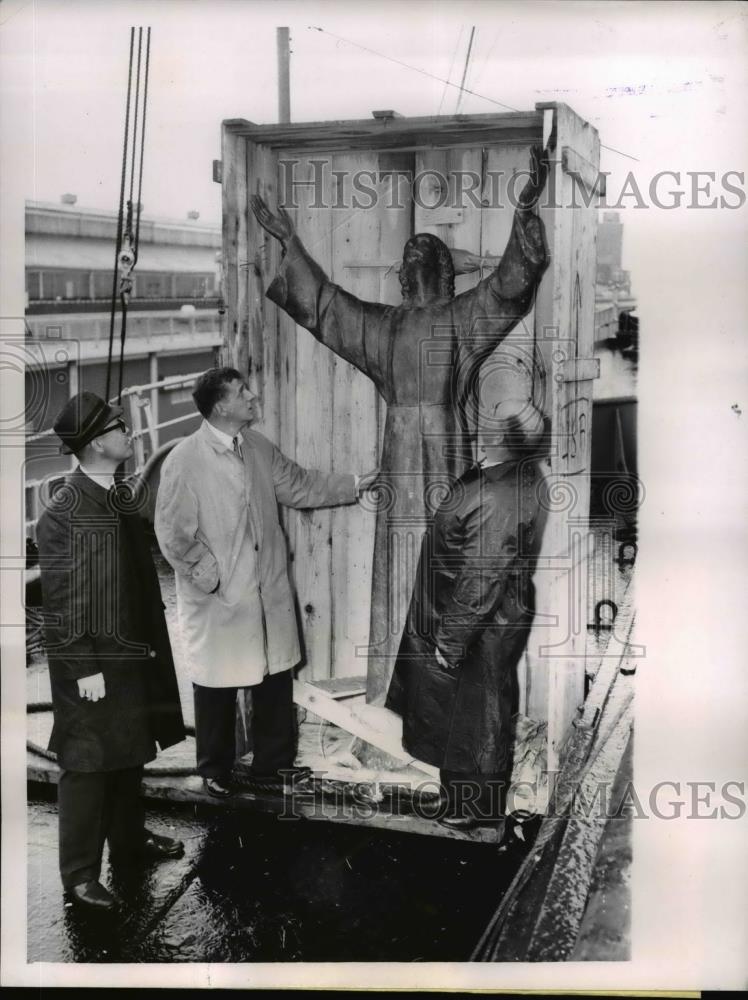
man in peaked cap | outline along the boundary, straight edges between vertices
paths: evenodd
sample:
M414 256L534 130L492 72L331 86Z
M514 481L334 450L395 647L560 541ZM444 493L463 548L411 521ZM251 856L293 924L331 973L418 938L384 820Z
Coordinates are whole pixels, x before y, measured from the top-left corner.
M112 865L179 857L183 852L182 842L147 831L140 790L144 764L155 758L157 743L162 750L183 740L185 731L160 590L145 531L131 489L116 472L133 450L121 409L85 391L68 402L53 424L65 453L76 455L79 465L54 493L38 523L37 534L54 722L49 749L56 752L60 771L58 788L60 869L63 886L72 902L86 909L102 912L113 909L117 901L99 881L104 841L108 841Z

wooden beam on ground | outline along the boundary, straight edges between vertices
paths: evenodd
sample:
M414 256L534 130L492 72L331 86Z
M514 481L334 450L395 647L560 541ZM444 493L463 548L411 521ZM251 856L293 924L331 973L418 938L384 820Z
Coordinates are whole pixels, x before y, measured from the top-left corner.
M298 680L294 682L293 695L295 703L383 751L400 761L422 771L438 781L439 769L416 759L403 750L401 743L393 740L373 727L355 714L346 706L341 704L329 695L312 685Z
M453 830L439 824L436 820L413 814L393 814L369 801L341 803L295 789L292 796L272 795L241 790L226 800L216 799L207 793L199 776L148 775L147 768L141 790L146 799L183 805L198 805L225 812L243 810L274 814L291 821L300 819L335 822L351 826L369 827L392 833L412 833L497 846L503 834L503 825L480 827L466 832ZM27 766L27 782L55 787L59 779L59 769L56 764L43 758L30 757Z

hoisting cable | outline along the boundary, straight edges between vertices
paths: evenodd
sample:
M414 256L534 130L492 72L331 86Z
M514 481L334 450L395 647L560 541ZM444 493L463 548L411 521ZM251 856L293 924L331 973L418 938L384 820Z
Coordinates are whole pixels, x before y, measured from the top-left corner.
M114 265L110 315L110 323L106 379L105 399L109 401L110 395L111 372L118 279L119 255L121 247L122 237L128 142L129 136L129 120L133 63L134 31L131 27L128 78L126 104L120 191Z
M116 263L114 276L110 325L110 339L107 366L106 399L110 399L116 297L118 291L122 316L120 342L118 387L117 399L121 402L124 370L124 356L127 328L127 315L129 299L133 286L132 270L137 262L139 241L146 118L150 56L150 26L147 30L145 58L143 62L143 27L138 29L138 47L135 80L135 101L133 110L132 143L130 148L130 126L132 91L132 77L135 29L131 27L130 60L128 79L128 95L125 122L126 127L123 148L123 161L118 228ZM128 149L130 152L129 197L125 216L124 193L127 176ZM136 172L138 179L136 201L134 200ZM138 123L142 111L142 125L138 136ZM143 95L141 109L141 80ZM140 75L144 61L144 73Z
M126 336L127 308L133 284L131 273L137 259L133 236L133 199L137 154L138 119L140 100L140 89L142 46L142 28L138 28L138 44L133 125L133 139L132 143L129 185L129 198L127 204L127 220L119 257L120 273L120 302L122 315L118 377L118 388L117 399L120 403L123 388L124 354Z
M139 246L139 242L141 207L141 200L143 169L143 160L148 92L150 49L150 40L151 30L149 26L147 31L143 106L139 174L137 201L135 239L135 247L136 263Z

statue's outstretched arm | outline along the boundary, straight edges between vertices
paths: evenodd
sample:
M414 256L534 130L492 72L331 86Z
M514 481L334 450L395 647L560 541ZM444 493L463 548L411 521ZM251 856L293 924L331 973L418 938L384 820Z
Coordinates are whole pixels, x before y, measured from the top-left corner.
M528 311L533 293L548 263L548 258L543 221L533 210L537 204L547 181L549 170L549 152L536 145L531 148L531 159L529 177L518 198L509 240L499 263L489 282L497 301L511 303L508 313L514 312L516 321Z
M549 171L549 149L543 150L540 145L532 145L530 152L531 158L529 178L518 199L517 209L522 212L528 211L535 206L545 186Z
M517 201L517 210L524 218L536 204L546 184L549 168L549 150L543 150L539 145L531 146L531 157L529 177ZM472 273L489 267L494 268L498 267L502 259L502 255L482 255L458 248L449 248L456 275Z
M267 297L286 312L299 325L309 330L315 338L371 378L384 396L388 398L387 378L385 374L390 353L388 346L392 332L386 318L388 307L378 303L368 303L346 292L330 281L324 271L305 249L287 212L279 206L277 214L272 213L261 196L253 195L249 202L258 223L283 245L283 257L278 273L266 291Z

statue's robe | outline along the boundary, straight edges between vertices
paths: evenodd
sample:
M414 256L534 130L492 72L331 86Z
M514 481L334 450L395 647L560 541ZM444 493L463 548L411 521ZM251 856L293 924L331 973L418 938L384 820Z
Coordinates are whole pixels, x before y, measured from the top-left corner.
M531 308L536 288L547 264L543 225L533 213L516 211L508 245L497 268L472 289L449 300L441 300L424 307L394 306L362 301L330 281L295 236L288 242L279 270L266 295L321 342L372 379L388 406L381 459L382 487L376 522L366 700L381 704L388 688L410 598L422 535L431 516L449 491L449 487L472 463L471 433L476 423L473 408L480 365Z

